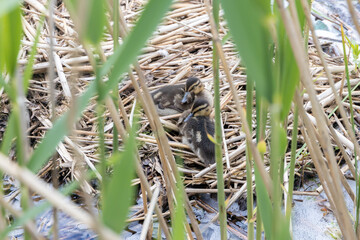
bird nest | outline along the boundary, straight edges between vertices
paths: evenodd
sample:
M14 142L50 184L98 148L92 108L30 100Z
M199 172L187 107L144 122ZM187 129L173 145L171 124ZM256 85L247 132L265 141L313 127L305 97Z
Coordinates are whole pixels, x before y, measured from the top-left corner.
M47 130L51 127L51 120L68 110L75 96L81 94L91 81L95 80L93 69L85 52L78 40L78 36L63 1L57 1L54 19L56 28L54 32L54 48L55 74L54 79L49 79L48 69L49 65L49 26L45 23L42 29L35 58L34 72L27 95L28 127L27 133L31 146L35 147L42 139ZM138 58L139 64L146 78L148 87L150 91L169 84L184 83L188 77L195 76L201 79L207 89L213 91L212 42L210 27L204 4L200 1L177 1L165 18ZM220 101L223 126L223 149L225 192L230 193L245 191L242 187L246 181L246 148L245 135L242 131L242 127L225 74L220 67ZM80 169L77 159L84 159L89 168L93 168L100 159L98 151L98 124L95 109L96 101L90 102L70 135L59 145L55 157L59 165L60 183L65 183L77 176ZM179 115L161 117L172 152L179 159L178 166L183 175L185 189L189 194L202 193L216 193L217 180L215 166L205 167L187 145L182 144L176 124ZM137 137L139 153L143 169L151 186L156 182L164 183L163 169L159 159L158 146L146 115L142 113L139 120L140 126ZM25 67L35 38L36 30L41 14L45 12L43 0L25 0L23 7L23 24L24 34L18 64ZM334 97L331 91L314 47L310 43L309 50L309 60L319 100L328 113L335 109ZM223 46L239 97L244 105L246 100L246 72L232 42L227 40ZM133 116L136 95L129 77L124 77L118 88L118 93L128 116ZM143 6L143 1L122 1L121 6L129 27L138 18ZM342 85L344 67L341 60L328 56L328 61L338 88L344 97L348 91ZM315 169L305 147L296 162L296 174L303 177L305 173L313 174ZM114 124L107 110L104 115L105 123L105 146L110 153L113 147L113 136ZM2 138L11 109L5 94L1 93L0 137ZM101 46L105 56L111 55L114 47L112 36L105 33ZM49 82L55 81L56 108L54 117L50 111ZM38 174L45 179L51 180L51 161ZM343 126L335 113L330 119L340 130ZM220 22L220 35L225 36L228 32L225 21ZM287 123L287 131L290 137L292 129L292 114L290 113ZM311 115L311 107L305 93L303 102ZM300 149L305 143L300 131L297 143ZM252 125L255 139L256 118L254 113ZM355 74L350 83L354 86L359 82ZM355 105L359 103L359 98L357 94L352 97ZM88 184L88 192L95 192L93 185ZM290 147L285 154L287 162L290 158ZM205 203L196 200L199 205L205 207ZM268 164L267 155L264 164ZM339 155L337 159L341 160L343 156ZM270 129L266 129L267 137ZM360 108L355 106L356 112Z

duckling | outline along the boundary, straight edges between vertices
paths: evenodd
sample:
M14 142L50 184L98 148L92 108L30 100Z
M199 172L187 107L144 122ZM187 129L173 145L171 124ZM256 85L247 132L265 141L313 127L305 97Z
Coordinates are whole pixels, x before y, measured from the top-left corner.
M155 104L158 113L162 116L175 114L184 112L186 110L190 109L192 105L195 98L204 98L209 99L211 98L210 102L212 103L212 97L209 91L206 90L201 82L198 78L194 77L189 77L185 84L170 85L162 87L150 93Z
M194 94L195 96L195 98L202 98L208 101L211 109L213 106L213 98L211 92L206 89L205 88L203 83L198 78L194 77L189 77L185 85L185 93L181 103L185 103L188 102L188 98L194 98Z
M179 119L178 124L180 132L183 136L182 138L182 142L190 147L192 150L199 158L207 166L215 162L215 146L213 142L208 138L208 134L214 137L214 130L215 128L214 123L209 116L212 110L209 103L206 99L198 98L200 99L195 99L194 103L191 109L184 112Z

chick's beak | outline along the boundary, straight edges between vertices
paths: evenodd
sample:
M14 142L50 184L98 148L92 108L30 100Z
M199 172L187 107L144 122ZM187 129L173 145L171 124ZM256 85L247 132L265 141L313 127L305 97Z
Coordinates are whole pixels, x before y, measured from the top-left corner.
M184 122L187 122L193 115L193 113L191 113L185 118Z
M185 92L184 96L181 102L183 104L187 102L187 99L190 93L191 92Z

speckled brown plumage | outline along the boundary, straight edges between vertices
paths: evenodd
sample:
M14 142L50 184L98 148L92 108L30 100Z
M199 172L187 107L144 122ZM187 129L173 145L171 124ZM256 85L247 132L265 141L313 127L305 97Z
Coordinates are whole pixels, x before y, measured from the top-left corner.
M190 109L195 99L199 98L203 98L207 100L210 104L212 106L213 99L211 94L208 90L204 89L204 85L202 83L198 78L194 77L190 77L185 84L168 85L156 90L150 93L154 101L158 114L162 116L175 114L184 112L186 110Z
M215 162L215 146L213 142L209 139L208 135L214 137L214 129L215 129L213 120L208 116L211 111L210 104L204 99L196 99L191 110L185 111L181 116L178 122L178 124L182 138L183 143L188 145L192 150L199 158L207 166ZM194 115L189 118L187 118L190 114Z

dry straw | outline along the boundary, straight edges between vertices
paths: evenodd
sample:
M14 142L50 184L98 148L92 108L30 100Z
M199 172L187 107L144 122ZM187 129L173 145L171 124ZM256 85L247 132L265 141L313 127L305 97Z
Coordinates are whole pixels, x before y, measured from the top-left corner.
M246 76L233 44L228 41L220 47L220 39L224 36L226 27L223 21L219 32L215 32L202 1L178 1L173 6L162 24L142 52L128 76L119 87L120 103L120 118L117 114L111 101L107 101L105 142L108 149L112 149L111 133L115 125L120 135L120 142L126 136L125 131L130 126L128 118L131 114L136 97L142 104L145 114L141 116L140 125L137 174L150 202L152 198L151 188L160 184L167 187L161 190L159 203L164 203L163 193L167 196L171 207L175 182L172 172L179 170L184 175L185 191L189 194L202 192L212 193L216 192L215 165L206 168L182 142L175 124L177 116L157 118L148 91L169 84L184 82L187 77L196 76L202 79L208 89L212 90L212 50L211 35L218 47L222 64L220 70L220 92L224 140L224 146L228 153L223 159L224 164L228 161L228 167L224 169L225 192L230 193L228 207L243 195L246 188L245 159L245 144L246 138L251 144L253 155L264 179L269 179L268 167L264 166L255 146L253 132L241 119L245 119L243 107L246 91ZM354 173L353 162L346 152L355 150L360 155L359 147L354 134L349 131L350 125L346 120L349 109L346 101L342 106L338 92L342 89L338 73L344 70L343 65L332 62L314 49L319 49L319 44L313 35L315 46L309 46L309 62L304 61L305 57L303 51L296 51L303 75L302 80L307 92L302 100L298 94L296 100L304 127L298 141L299 146L307 142L304 152L311 151L313 163L308 155L301 155L301 161L297 161L296 170L300 175L305 162L308 171L317 170L321 181L332 205L344 234L350 238L354 236L350 221L342 213L348 212L342 199L335 197L341 192L340 183L345 183L343 178L344 170L340 172L335 160L345 159L352 173ZM94 78L93 67L83 46L79 44L74 25L64 4L59 0L54 15L55 28L54 35L53 57L48 54L50 29L46 24L41 33L34 69L35 74L31 80L26 106L30 113L29 128L26 132L32 148L38 143L51 125L50 99L48 92L49 81L45 74L50 64L50 58L54 57L56 107L54 112L59 116L69 108L70 88L79 95ZM93 169L99 158L96 149L98 145L96 115L94 113L94 102L90 102L72 136L66 139L57 148L60 173L66 181L79 178L78 168L74 168L74 158L80 156L89 168ZM25 0L23 23L24 34L19 59L20 66L25 66L28 61L28 54L35 38L36 26L42 13L47 14L43 0ZM142 8L142 1L126 1L121 6L121 29L126 29L135 22ZM186 209L191 218L193 230L201 240L201 234L190 206L211 208L198 200L190 201L186 195ZM325 120L323 113L335 109L339 105L342 123L349 134L333 128L332 124L337 121L335 117ZM29 183L37 178L14 166L14 173L36 192L38 188ZM113 53L113 38L106 33L102 43L103 56L107 57ZM154 204L154 209L166 235L169 235L160 205ZM91 217L80 211L75 218L95 227ZM51 167L45 166L38 174L48 180ZM336 157L331 150L334 145L332 137L340 148L342 154ZM132 219L151 215L153 211L139 211ZM0 166L4 171L14 164L2 156L4 164ZM4 113L9 112L9 106L1 99L0 110ZM178 156L184 159L184 166L175 165L174 156ZM56 207L63 210L61 198L52 200ZM289 23L294 20L282 9L283 17ZM291 132L293 120L290 116L286 128ZM298 36L299 32L289 28L289 36ZM240 231L228 225L229 230L240 236ZM95 191L87 183L85 189L89 194ZM351 86L359 84L359 79L352 77ZM296 194L316 195L316 192L296 192ZM326 156L317 148L317 137ZM354 103L359 101L359 95L353 95ZM109 232L103 232L104 236L115 237ZM300 37L292 40L296 46L303 44L296 42ZM152 129L162 129L162 125L166 129L155 133ZM54 199L45 192L43 198ZM2 124L6 125L4 118L0 118ZM267 185L268 192L271 193L271 186ZM313 116L317 125L311 122ZM331 171L320 170L329 167ZM324 65L319 65L319 57ZM320 81L324 77L330 81ZM125 36L126 32L122 32L120 36ZM265 155L265 164L269 156ZM0 128L1 137L4 129ZM353 196L348 186L347 191ZM2 99L6 97L1 91ZM327 163L322 161L326 157Z

